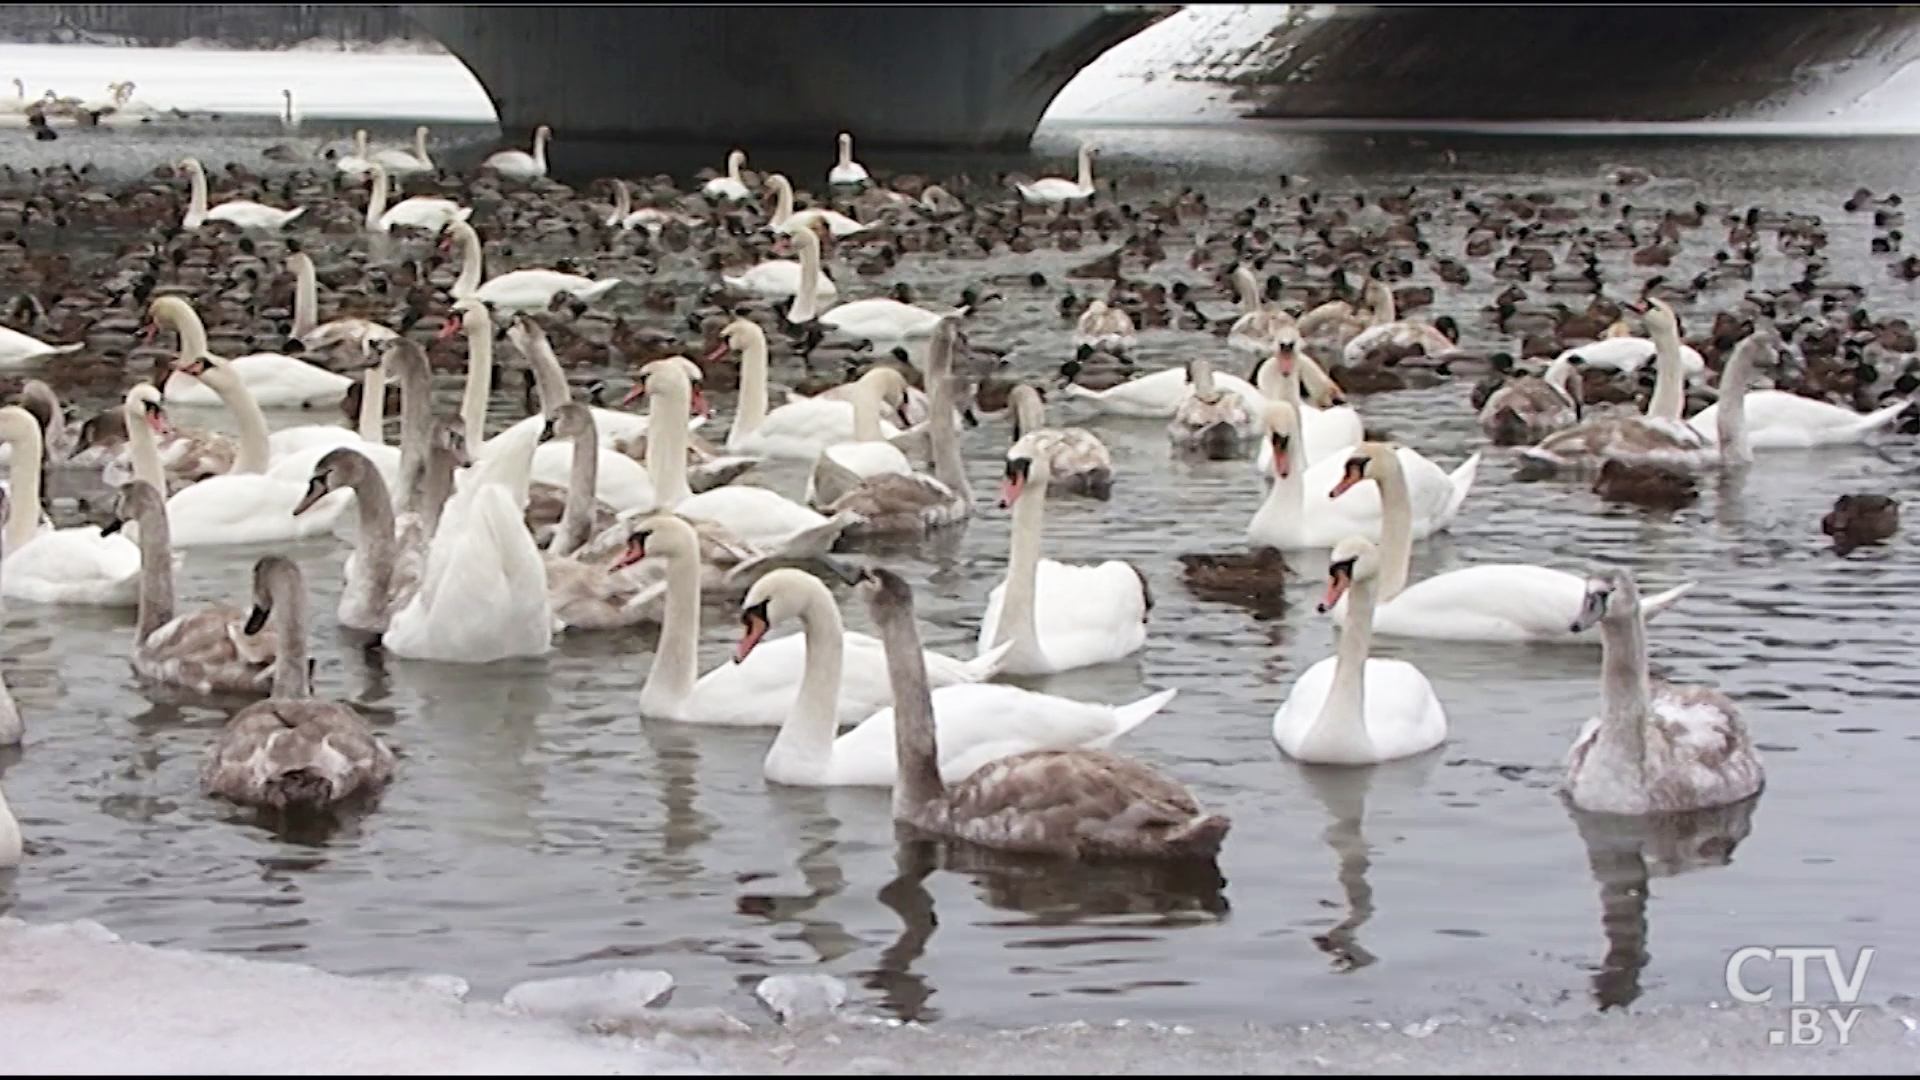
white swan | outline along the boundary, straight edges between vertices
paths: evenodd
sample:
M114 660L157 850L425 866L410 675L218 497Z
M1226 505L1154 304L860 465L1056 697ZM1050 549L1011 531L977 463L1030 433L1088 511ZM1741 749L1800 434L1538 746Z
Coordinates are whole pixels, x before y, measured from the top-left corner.
M764 331L749 319L737 318L722 330L723 344L741 353L737 412L724 447L731 453L812 460L828 446L855 438L855 411L851 401L824 397L804 398L788 402L769 412L768 375L768 345ZM880 427L884 438L891 438L901 433L883 420Z
M1483 564L1454 569L1408 585L1413 535L1411 502L1406 477L1398 455L1381 443L1364 443L1353 450L1342 483L1373 479L1378 486L1383 513L1379 576L1374 595L1377 605L1372 616L1372 630L1381 635L1483 642L1533 642L1563 644L1597 644L1596 633L1569 631L1569 613L1577 611L1587 588L1584 577L1547 567L1528 564ZM1693 583L1684 583L1647 600L1646 616L1656 616L1694 588ZM1348 611L1344 602L1331 610L1337 624L1345 621Z
M462 206L450 199L424 196L412 196L388 207L389 181L387 168L376 162L371 171L373 178L365 220L365 228L371 232L386 233L397 227L419 229L439 234L451 221L466 221L472 214L472 208Z
M261 407L301 407L337 404L354 380L290 356L274 353L258 353L223 361L224 369L231 371ZM154 298L149 307L151 319L169 325L181 336L180 359L162 388L168 404L203 407L221 405L221 397L185 369L209 354L205 328L191 304L179 295Z
M500 312L536 312L546 310L557 293L565 293L583 302L590 303L597 301L623 282L617 277L598 280L553 270L532 268L509 271L482 282L482 247L480 239L469 223L462 219L447 222L445 245L459 243L462 250L462 269L448 292L456 300L477 298Z
M1094 148L1090 143L1082 142L1078 151L1078 174L1076 182L1057 177L1045 177L1028 184L1016 185L1021 196L1029 202L1055 205L1072 201L1091 198L1095 193L1091 162Z
M299 342L303 349L314 351L345 348L357 357L372 356L375 344L399 337L397 332L373 320L349 317L338 318L322 324L318 320L317 274L310 256L303 252L294 252L287 257L296 279L293 318L290 337ZM274 441L276 450L292 448L277 437Z
M853 159L853 140L849 133L843 132L838 135L838 159L836 165L828 173L829 184L835 186L859 186L868 183L870 179L868 171Z
M871 714L854 729L836 737L840 709L834 696L845 672L845 638L837 606L823 583L803 571L782 567L757 580L740 607L745 631L733 654L738 662L752 655L769 629L794 618L801 622L806 668L786 717L764 762L765 777L777 783L812 786L890 786L897 779L892 707ZM957 780L992 760L1035 750L1104 747L1164 707L1176 693L1170 689L1121 707L1082 703L998 684L970 683L943 687L933 692L942 774ZM884 674L884 646L872 643L882 662ZM891 684L883 681L880 691L891 699Z
M1409 662L1368 657L1380 557L1373 543L1362 537L1348 537L1335 545L1330 559L1328 593L1318 609L1324 613L1351 591L1352 616L1340 634L1337 655L1320 660L1301 674L1273 719L1273 739L1289 757L1312 764L1357 766L1377 764L1422 753L1444 742L1448 732L1447 716L1425 675Z
M497 151L483 162L481 167L511 179L529 181L546 176L548 172L546 148L552 133L547 125L543 124L536 127L533 137L531 154L517 149Z
M85 347L85 341L58 345L47 343L28 334L0 325L0 367L18 367L46 356L73 353Z
M1197 451L1214 460L1224 460L1242 457L1246 441L1258 437L1259 411L1249 407L1245 398L1216 387L1211 366L1205 359L1196 358L1188 362L1188 389L1168 425L1168 435L1176 447Z
M1097 435L1083 427L1047 428L1043 401L1037 388L1028 383L1021 383L1010 389L1009 400L1014 417L1012 437L1015 443L1030 436L1036 452L1048 456L1051 476L1049 491L1083 495L1103 500L1110 498L1114 473L1111 453Z
M819 615L824 624L831 608L831 627L809 625L806 633L755 642L747 653L700 676L697 665L701 590L701 541L691 525L676 516L662 514L644 520L634 529L622 562L636 561L643 556L666 560L666 597L658 647L638 702L644 716L685 722L741 726L778 726L786 722L809 665L827 665L835 652L839 658L835 727L856 723L892 703L884 652L879 641L867 635L838 629L838 612L829 594ZM1006 650L975 661L960 661L932 653L925 655L930 676L936 687L981 682L995 675ZM838 634L838 649L825 639L828 634Z
M371 163L382 167L387 173L396 178L434 172L436 167L427 150L428 126L421 125L416 127L414 145L411 150L400 148L386 148L373 153L370 158Z
M627 230L643 228L651 235L657 235L668 223L677 222L691 227L700 224L700 219L658 207L645 207L637 210L633 209L631 192L626 180L611 177L608 182L614 191L615 204L603 222L609 227Z
M1364 439L1364 424L1356 410L1346 404L1317 408L1302 399L1303 382L1310 373L1316 381L1331 382L1301 346L1299 332L1293 327L1284 327L1276 331L1277 341L1273 355L1262 362L1254 374L1262 399L1282 401L1294 407L1304 439L1304 446L1297 443L1293 448L1295 455L1309 467L1341 454ZM1272 475L1271 443L1263 439L1254 457L1257 473L1264 478ZM1264 400L1255 416L1265 417Z
M346 179L357 181L365 177L370 171L374 163L368 152L368 135L365 129L359 129L355 131L353 151L335 161L336 171ZM286 91L289 108L291 108L291 93Z
M711 179L703 185L702 193L706 198L732 202L740 201L749 197L750 191L740 175L746 160L746 152L734 148L728 155L725 175Z
M1311 468L1301 469L1297 412L1283 400L1268 403L1264 416L1275 480L1248 527L1247 538L1255 545L1287 550L1329 548L1348 535L1359 535L1378 540L1382 533L1383 517L1379 487L1349 478L1346 456L1326 457ZM1412 492L1414 538L1420 539L1448 526L1471 491L1481 456L1475 452L1450 475L1416 451L1401 446L1396 451Z
M819 311L819 240L810 229L801 229L791 234L801 254L799 291L788 313L789 322L801 324L817 320L820 325L855 338L879 343L928 338L944 316L967 314L968 308L963 306L951 312L936 312L887 297L855 300Z
M1651 679L1638 593L1631 573L1618 569L1603 569L1588 579L1583 603L1572 624L1576 630L1599 625L1603 641L1602 712L1584 725L1567 757L1563 789L1577 808L1596 812L1629 815L1682 812L1732 804L1759 793L1765 782L1761 761L1736 706L1719 690L1704 686L1679 686Z
M1076 348L1087 345L1104 352L1124 352L1135 345L1135 325L1125 310L1109 306L1103 299L1094 299L1077 319L1073 343Z
M1349 366L1361 364L1375 349L1385 346L1404 351L1418 347L1427 356L1439 356L1458 348L1457 344L1435 326L1418 320L1398 318L1393 292L1383 286L1375 294L1371 325L1348 341L1342 348L1342 362Z
M798 260L770 259L761 261L738 275L723 275L723 282L728 288L770 299L778 299L799 295L804 277L803 262ZM816 297L831 303L838 294L837 286L822 272L816 271ZM818 246L817 239L813 248L817 258Z
M12 447L5 535L4 560L0 562L0 596L41 603L120 607L131 607L137 603L140 566L140 549L125 537L105 535L94 525L62 529L43 528L40 519L40 493L42 477L42 432L31 414L17 406L0 407L0 439ZM157 451L149 464L151 473L159 473Z
M563 403L572 400L573 392L566 373L539 323L523 316L515 318L507 329L507 337L528 361L539 392L541 416L528 418L522 422L541 422ZM601 447L626 453L628 445L645 438L650 422L647 415L594 406L590 410ZM475 326L467 332L470 357L468 377L473 380L481 363L472 360L479 354L491 387L492 352L491 319L483 307L476 311L470 306L456 309L456 319L465 311L475 319ZM697 417L689 422L691 428L705 422L706 402L697 392L692 406ZM539 458L536 452L536 480L540 480ZM484 413L484 394L477 405ZM484 445L477 449L484 455Z
M1122 659L1143 649L1152 602L1143 574L1132 564L1115 559L1093 566L1067 564L1040 557L1047 487L1051 477L1049 457L1028 436L1008 449L1001 505L1015 508L1007 577L990 592L976 646L980 656L1005 641L1015 644L1003 670L1018 675L1055 673Z
M273 230L282 228L305 212L305 206L282 210L249 200L239 199L229 200L209 210L207 181L201 162L190 157L180 161L180 167L188 172L191 188L190 204L181 225L184 230L194 230L209 222L225 222L245 230Z
M1242 263L1234 267L1232 277L1243 313L1233 322L1228 335L1228 346L1235 351L1263 359L1272 357L1280 342L1281 330L1296 326L1294 318L1278 306L1269 307L1264 304L1260 287L1251 270Z
M1740 342L1720 378L1720 400L1688 419L1687 424L1707 446L1719 446L1722 411L1739 407L1745 430L1746 445L1751 449L1794 449L1857 443L1891 423L1911 405L1904 399L1866 414L1789 392L1770 389L1752 390L1747 385L1755 361L1772 352L1771 344L1758 332Z
M869 227L832 209L812 208L796 212L794 208L794 197L790 181L783 175L776 173L768 175L766 183L776 194L776 207L767 227L777 232L795 233L802 230L825 226L834 237L850 236L864 231Z
M534 447L542 431L537 427L502 433L511 442L477 467L479 473L449 500L430 542L420 590L392 618L382 640L386 651L397 657L461 663L489 663L510 658L543 656L551 650L554 619L547 586L544 560L523 520Z
M1126 381L1104 390L1097 391L1069 382L1061 388L1064 396L1087 403L1101 413L1138 418L1171 419L1189 392L1189 371L1184 365ZM1239 377L1215 371L1211 377L1217 387L1239 394L1251 410L1259 410L1265 403L1259 390Z
M831 503L865 479L887 474L912 474L913 468L905 453L884 438L880 425L882 406L889 407L897 418L903 406L909 388L904 375L891 365L876 365L853 383L854 391L850 398L855 410L854 439L822 448L809 475L805 498L806 504L819 508Z
M1553 468L1596 468L1609 457L1634 463L1650 462L1689 466L1712 459L1712 448L1698 431L1682 421L1685 377L1676 319L1670 307L1658 299L1650 301L1644 316L1655 346L1656 382L1645 414L1617 413L1583 421L1559 431L1521 452L1527 461Z
M851 513L859 518L846 528L849 535L916 534L962 521L971 515L972 497L959 444L955 403L958 393L951 362L958 331L954 320L944 320L931 342L926 380L932 392L931 413L928 423L932 476L906 469L869 475L825 508L836 516Z

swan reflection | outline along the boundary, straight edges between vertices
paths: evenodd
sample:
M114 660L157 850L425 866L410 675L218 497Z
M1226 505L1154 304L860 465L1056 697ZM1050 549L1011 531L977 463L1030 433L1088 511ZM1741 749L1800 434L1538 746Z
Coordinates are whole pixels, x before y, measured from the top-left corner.
M1322 835L1338 862L1337 878L1347 908L1346 915L1327 931L1312 938L1315 945L1330 957L1336 972L1354 971L1372 965L1378 958L1358 942L1358 931L1374 914L1373 890L1366 878L1374 854L1362 831L1369 797L1376 789L1396 795L1414 793L1424 786L1443 754L1429 753L1365 768L1303 766L1298 769L1308 788L1325 808L1329 822Z

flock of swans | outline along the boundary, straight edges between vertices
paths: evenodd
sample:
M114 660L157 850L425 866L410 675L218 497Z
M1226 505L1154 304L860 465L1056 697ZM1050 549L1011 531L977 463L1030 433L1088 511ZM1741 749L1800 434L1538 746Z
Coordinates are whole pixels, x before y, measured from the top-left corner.
M871 227L826 208L795 209L791 183L766 176L771 229L794 254L720 276L753 303L730 312L711 355L646 361L620 408L577 401L541 319L561 306L600 304L623 280L526 267L487 277L473 209L437 196L388 203L396 177L434 172L422 128L413 149L369 153L363 138L336 169L369 184L366 231L424 230L460 261L438 341L465 337L468 366L458 416L435 415L429 355L406 328L350 318L319 322L312 260L296 251L294 339L310 356L337 347L366 358L359 379L285 353L217 356L191 297L161 294L146 306L150 330L172 329L180 349L164 379L130 386L115 417L125 437L78 447L51 405L0 407L10 477L0 592L14 600L138 608L130 662L139 681L198 693L254 696L209 746L201 782L208 793L275 810L326 808L374 795L395 778L394 754L351 706L313 697L305 568L281 554L259 559L247 602L179 603L173 573L184 552L340 537L348 546L336 622L396 658L472 665L547 654L558 635L650 623L660 635L635 711L653 721L776 728L763 768L774 784L891 787L896 820L937 837L1064 858L1213 859L1230 827L1171 777L1112 748L1174 699L1176 688L1118 705L1084 702L994 681L1106 665L1141 652L1153 629L1153 598L1139 567L1118 559L1085 566L1044 557L1049 498L1107 498L1116 482L1111 456L1093 428L1051 426L1035 383L1002 388L1011 429L997 482L1013 522L1006 576L986 597L972 658L924 650L908 584L885 568L852 569L827 555L855 536L920 536L961 524L979 510L960 446L988 387L960 370L961 326L980 299L942 311L891 298L844 299L822 270L823 245ZM1764 771L1738 707L1712 687L1670 685L1649 677L1648 622L1686 597L1690 582L1644 596L1627 571L1484 563L1410 581L1412 545L1448 528L1471 497L1481 454L1447 470L1413 448L1372 439L1338 383L1385 351L1432 358L1456 349L1457 327L1401 317L1384 283L1369 279L1364 300L1292 312L1264 299L1246 266L1233 273L1243 304L1221 350L1198 338L1184 366L1138 375L1125 358L1138 330L1123 307L1097 299L1075 318L1076 357L1062 366L1062 396L1091 415L1164 420L1173 449L1244 462L1261 498L1244 531L1251 555L1218 557L1209 569L1247 591L1278 587L1286 552L1331 550L1320 610L1340 627L1336 652L1305 669L1272 714L1271 737L1285 755L1311 765L1367 766L1429 752L1449 738L1448 710L1418 667L1370 654L1377 636L1600 646L1600 709L1570 748L1562 788L1580 809L1633 816L1729 806L1760 791ZM1723 365L1716 404L1687 418L1688 380L1707 369L1665 300L1647 300L1642 338L1624 324L1490 390L1478 419L1492 442L1547 470L1740 468L1759 450L1858 442L1889 424L1903 404L1867 414L1747 382L1780 344L1764 325L1741 339ZM766 314L783 331L926 347L907 367L881 363L843 385L774 399ZM38 511L43 463L99 469L119 489L113 522L54 529ZM206 172L190 158L184 230L225 225L259 235L298 225L302 212L234 198L209 207ZM517 423L488 432L497 328L529 362L540 405ZM1592 408L1579 389L1589 371L1633 372L1651 363L1655 381L1647 407ZM741 631L731 658L702 673L696 649L707 596L725 597ZM1097 196L1088 146L1076 176L1018 185L1021 200L1063 214ZM738 405L729 431L710 443L705 382L725 358L738 363ZM338 404L360 383L358 425L269 426L267 412ZM541 126L529 151L496 153L482 168L513 182L541 181L551 132ZM619 181L607 227L654 231L686 215L664 206L636 209ZM771 458L810 464L800 500L742 479ZM696 197L723 207L752 197L738 150ZM879 637L846 630L831 583L856 584ZM874 188L845 134L827 181L836 191ZM176 424L191 407L226 408L236 437ZM56 365L69 348L28 339L8 361ZM21 859L20 831L0 801L0 864ZM399 444L385 441L387 386L400 390ZM0 744L21 738L18 712L0 696ZM912 205L931 214L949 195L930 184Z

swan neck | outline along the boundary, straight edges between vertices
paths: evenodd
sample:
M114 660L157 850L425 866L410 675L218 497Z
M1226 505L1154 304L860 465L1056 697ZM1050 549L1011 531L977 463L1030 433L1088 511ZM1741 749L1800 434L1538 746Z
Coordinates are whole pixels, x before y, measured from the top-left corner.
M462 319L468 342L468 367L462 401L461 414L465 437L471 454L485 443L486 413L492 385L494 359L491 321L477 308L467 310Z
M929 391L929 437L934 477L970 509L971 496L955 420L956 378L951 368L951 344L945 341L936 341L929 357L928 385Z
M180 338L178 362L183 367L209 353L207 336L204 324L190 303L182 300L176 305L167 305L161 309L161 315L176 331Z
M544 173L548 166L546 151L548 137L544 128L535 131L533 142L533 158L540 171Z
M894 728L897 771L891 810L896 820L914 820L920 810L945 796L945 786L939 771L935 718L924 655L912 614L911 607L888 611L877 624L885 656L894 705Z
M1014 509L1006 590L999 622L992 645L996 646L1009 640L1016 642L1012 654L1039 653L1036 618L1037 579L1048 481L1035 476L1030 472L1028 481L1022 488ZM1039 471L1037 458L1033 471Z
M453 494L455 473L457 466L452 452L443 448L435 448L426 455L416 490L412 494L413 511L423 524L422 535L429 538L434 534L444 507Z
M649 403L649 419L646 455L646 466L654 493L656 510L670 510L692 495L687 475L689 438L690 386L683 378L662 379L662 386Z
M801 613L806 661L803 676L793 705L775 743L775 750L802 761L824 765L830 760L838 725L838 692L842 677L844 642L841 617L830 593L816 582Z
M1090 149L1083 145L1078 151L1078 170L1077 185L1083 189L1091 189L1093 185Z
M189 169L191 194L188 215L192 227L205 217L209 210L209 197L207 180L202 169Z
M1390 452L1375 459L1374 470L1380 490L1382 513L1381 571L1378 579L1377 596L1380 601L1390 601L1405 589L1409 578L1413 527L1409 485L1397 452Z
M573 400L571 387L546 335L536 324L528 323L527 355L535 376L537 390L541 403L543 415L552 416L559 408Z
M728 178L735 183L744 185L741 174L743 161L743 155L737 152L729 153L727 171Z
M771 227L779 229L794 212L794 198L790 183L782 176L775 185L777 197L776 209L770 222Z
M880 421L880 394L873 382L863 378L855 383L852 391L853 419L853 442L876 442L882 440Z
M765 420L769 409L768 368L768 345L763 334L751 334L742 352L737 412L731 434L733 440L755 433Z
M389 599L396 560L395 515L391 495L382 476L369 459L363 459L367 467L358 470L350 485L355 493L358 517L358 533L355 539L355 546L376 597L383 603Z
M1015 419L1014 440L1038 430L1045 427L1044 407L1037 394L1023 388L1014 392L1011 396Z
M363 394L357 419L357 432L363 441L374 444L384 444L384 412L386 379L380 365L376 363L367 368L363 376L362 390Z
M12 461L9 473L8 509L5 536L4 556L10 557L28 543L37 533L40 521L43 441L37 423L30 423L22 426L17 434L9 440L13 446Z
M318 324L316 272L310 258L295 259L296 286L295 291L292 337L303 340ZM183 352L185 343L183 330Z
M224 361L216 360L207 374L215 376L209 383L233 415L239 430L239 445L233 472L237 474L265 474L270 464L271 453L266 419L256 399Z
M608 224L617 225L624 221L631 213L631 196L626 181L617 178L612 181L615 201L613 214Z
M137 602L137 643L143 643L156 631L173 620L176 606L175 586L170 537L170 525L166 510L164 488L155 488L155 498L141 498L136 510L137 542L142 557Z
M698 681L697 658L701 596L701 572L697 552L677 552L668 559L666 590L659 645L641 694L642 705L648 712L669 712L684 702L692 693Z
M1603 619L1601 625L1603 652L1601 724L1600 737L1615 751L1638 767L1644 760L1645 747L1644 726L1650 704L1650 682L1643 621L1636 605L1631 617L1616 616Z
M1243 314L1252 314L1260 310L1260 292L1256 281L1251 272L1243 265L1236 268L1233 273L1233 280L1239 295L1239 302Z
M589 419L589 431L573 436L568 490L557 535L552 546L554 555L571 555L589 540L593 522L593 506L597 489L599 448L597 433Z
M1387 326L1397 320L1397 303L1391 290L1382 285L1374 289L1374 303L1371 315L1371 326Z
M277 654L273 670L271 696L278 699L305 699L312 696L308 660L306 605L305 589L297 582L279 578L272 594L272 615L277 643Z
M433 163L428 153L427 146L427 139L428 131L426 127L416 127L415 144L415 156L424 164L432 169Z
M798 295L789 312L789 321L798 324L808 323L817 317L817 297L820 272L820 252L817 238L812 235L809 228L804 236L795 235L800 248L801 275Z
M381 219L386 209L386 205L389 194L389 182L385 169L375 168L369 201L365 221L365 228L370 231L383 231Z
M144 417L144 407L137 401L123 407L126 416L125 425L128 438L128 451L134 478L153 487L164 498L167 488L164 469L160 456L156 437Z
M1680 422L1684 405L1684 370L1677 332L1657 324L1651 328L1655 349L1656 376L1654 389L1646 411L1649 418Z
M482 272L482 245L477 233L465 222L454 222L449 226L459 238L462 246L462 266L459 274L449 291L456 300L473 294L479 288Z
M1745 406L1750 376L1751 361L1737 348L1724 369L1720 383L1719 409L1716 418L1716 434L1723 460L1736 464L1746 464L1754 459L1748 435L1748 427Z
M1334 672L1328 696L1315 723L1317 736L1366 745L1370 743L1365 724L1364 697L1364 674L1369 655L1377 597L1375 582L1370 580L1356 580L1348 591L1348 614L1339 639Z

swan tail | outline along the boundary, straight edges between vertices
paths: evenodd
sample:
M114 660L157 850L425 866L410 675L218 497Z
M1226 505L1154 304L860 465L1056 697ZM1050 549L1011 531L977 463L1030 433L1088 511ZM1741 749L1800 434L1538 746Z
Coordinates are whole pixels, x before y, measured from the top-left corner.
M729 456L714 459L701 465L688 467L688 480L691 491L696 494L727 485L760 464L762 459L755 457Z
M1641 609L1644 618L1651 619L1661 613L1695 588L1697 583L1687 582L1673 588L1646 598L1642 600Z
M266 780L260 792L260 803L276 808L321 807L331 802L333 797L333 786L327 778L310 769L300 768L278 774Z
M84 349L86 342L77 342L79 343L65 344L52 347L49 351L49 355L69 354Z
M1013 649L1015 642L1010 639L971 660L967 661L962 665L965 680L969 682L986 682L1000 673Z
M605 296L618 286L622 284L624 279L616 277L598 281L592 286L582 290L577 294L577 298L585 302L591 303Z
M738 563L726 575L727 580L732 581L776 564L813 561L826 558L844 531L861 520L861 515L848 511L835 515L819 525L798 531L773 550Z
M1857 433L1863 435L1885 426L1901 415L1913 403L1903 400L1874 411L1863 416L1857 428Z
M1230 828L1230 819L1223 815L1209 814L1196 817L1169 832L1162 838L1161 845L1167 853L1194 859L1212 859L1216 857Z
M1164 708L1178 694L1178 688L1170 688L1129 704L1115 707L1114 714L1116 725L1112 733L1092 746L1096 749L1103 749Z
M302 216L307 210L307 206L298 206L288 216L283 219L281 223L283 227Z
M1473 487L1481 457L1480 453L1475 452L1461 465L1449 475L1454 493L1447 506L1442 520L1449 521L1456 515Z
M1063 397L1095 401L1103 400L1101 392L1091 390L1072 382L1068 382L1062 388Z

